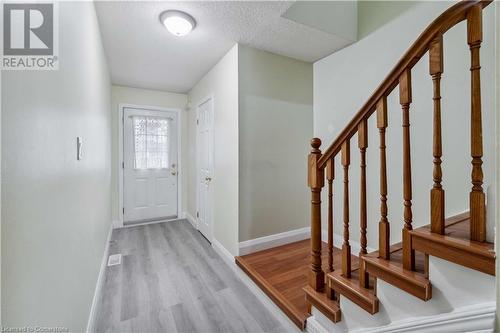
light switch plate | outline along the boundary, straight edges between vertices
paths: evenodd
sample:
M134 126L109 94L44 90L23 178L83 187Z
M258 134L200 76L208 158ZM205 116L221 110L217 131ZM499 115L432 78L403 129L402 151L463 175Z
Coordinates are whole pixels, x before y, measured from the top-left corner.
M82 149L83 141L82 137L77 137L77 160L81 160L83 156L82 153Z

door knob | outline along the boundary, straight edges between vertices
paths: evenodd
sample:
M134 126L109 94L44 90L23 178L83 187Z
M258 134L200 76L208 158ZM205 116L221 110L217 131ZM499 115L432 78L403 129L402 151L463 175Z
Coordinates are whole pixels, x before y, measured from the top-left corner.
M205 179L208 183L209 182L213 179L210 177L205 177Z
M176 171L172 171L171 174L172 175L176 176L175 175L177 174Z

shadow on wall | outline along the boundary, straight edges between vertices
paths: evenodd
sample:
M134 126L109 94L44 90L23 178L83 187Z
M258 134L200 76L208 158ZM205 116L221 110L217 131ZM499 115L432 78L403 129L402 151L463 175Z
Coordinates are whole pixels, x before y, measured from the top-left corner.
M417 1L358 1L358 41L364 38L399 16L417 4Z

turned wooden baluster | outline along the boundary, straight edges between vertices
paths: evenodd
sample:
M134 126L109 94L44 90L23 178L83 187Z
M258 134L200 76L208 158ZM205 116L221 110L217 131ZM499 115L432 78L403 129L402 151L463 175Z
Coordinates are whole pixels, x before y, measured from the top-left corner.
M482 133L481 99L480 76L480 48L482 40L482 9L479 4L469 10L467 17L467 22L468 42L471 54L471 121L471 146L472 168L471 176L473 185L470 194L470 236L471 240L483 242L486 240L486 221L485 194L482 186L483 182L482 159L483 154Z
M363 255L367 253L367 239L366 235L367 233L366 229L367 225L366 188L366 150L368 146L368 134L367 121L363 120L358 127L358 147L360 150L360 249L359 256Z
M380 202L381 200L380 211L381 216L379 224L379 257L388 260L390 259L390 226L387 217L388 212L387 203L387 180L386 157L386 150L385 135L388 124L387 117L387 100L385 96L377 103L377 126L379 130L380 142Z
M431 231L440 234L444 234L445 228L445 193L442 187L442 170L441 165L442 147L441 124L441 103L440 86L441 76L443 72L443 39L441 34L432 42L429 49L430 73L432 77L433 83L434 120L433 121L433 153L434 159L433 178L434 184L430 193L431 217Z
M342 145L341 152L341 156L342 164L344 172L344 194L343 217L344 221L343 228L343 234L342 257L342 272L345 278L351 278L351 248L349 242L349 185L348 174L350 162L350 144L348 139Z
M332 158L328 160L326 168L326 176L328 183L328 272L334 272L333 265L333 191L334 169L334 159Z
M321 145L321 140L317 138L313 138L311 141L311 151L308 157L308 185L311 189L311 270L309 276L309 284L315 291L321 291L324 287L324 274L322 269L321 254L322 243L321 236L321 190L324 185L324 170L319 168L318 167L317 163L321 155L321 151L319 148Z
M367 214L366 191L366 150L368 146L368 133L367 120L365 119L358 125L358 147L360 151L360 222L360 247L359 258L363 255L367 254ZM360 266L360 275L359 280L360 286L367 288L369 280L368 276L365 271L364 266Z
M328 272L334 272L333 265L333 206L333 191L334 169L334 159L332 158L328 160L326 167L326 176L328 183L328 238ZM327 285L325 286L326 294L329 299L335 299L335 293L333 289Z
M410 139L410 134L409 111L412 100L411 85L411 73L410 69L406 69L400 77L399 81L400 103L402 107L403 118L402 122L403 132L403 188L404 210L404 227L402 232L403 252L403 268L409 270L414 270L415 266L415 259L414 250L412 250L410 232L412 229L412 191L411 168Z

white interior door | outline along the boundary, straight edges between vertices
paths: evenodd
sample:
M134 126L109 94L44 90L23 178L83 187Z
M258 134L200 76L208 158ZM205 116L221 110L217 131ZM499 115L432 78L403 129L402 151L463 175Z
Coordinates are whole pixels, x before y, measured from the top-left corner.
M177 113L172 111L160 111L135 108L124 108L123 126L124 186L124 223L176 218L178 214L177 208L178 196L178 167L177 155L178 145L177 138L178 124Z
M198 227L200 232L210 241L212 240L212 206L213 202L212 198L213 158L213 118L213 100L211 98L199 105L197 111L197 172L198 184L197 189L198 195Z

